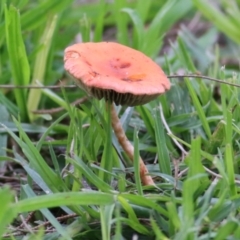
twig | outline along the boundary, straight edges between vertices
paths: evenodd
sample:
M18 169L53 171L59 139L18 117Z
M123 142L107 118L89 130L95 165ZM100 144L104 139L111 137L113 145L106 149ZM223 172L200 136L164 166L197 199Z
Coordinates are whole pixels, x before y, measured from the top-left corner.
M178 178L179 178L184 174L187 172L188 172L189 168L187 166L187 168L183 170L178 174Z
M72 218L79 216L76 214L69 214L64 216L58 217L56 218L59 222ZM32 230L37 230L41 227L45 227L49 225L50 225L52 224L48 221L44 222L44 223L32 228Z
M172 135L173 134L168 125L165 119L162 108L161 104L159 105L160 111L160 116L162 120L164 126L167 131L167 133ZM176 139L172 138L172 140L176 145L182 152L182 154L183 152L186 156L188 153L183 147Z
M27 178L21 177L12 177L4 176L0 175L0 179L5 181L5 182L20 181L20 180L23 181L27 181Z
M31 220L34 215L35 211L31 212L30 212L26 218L24 222L24 223L20 224L15 230L16 231L17 230L21 230L21 227L22 229L25 225L23 224L26 223L27 223Z
M224 178L220 175L216 173L205 167L204 168L209 174L214 176L215 177L219 179L220 179ZM240 181L239 180L235 180L233 181L237 184L240 184Z
M20 236L26 233L23 229L20 229L20 227L26 226L22 224L20 226L15 229L15 232L7 234L6 234L2 237L19 236ZM64 216L58 217L56 218L59 222L65 220L79 216L76 214L69 214ZM39 228L41 227L45 227L52 224L48 221L44 222L44 223L32 228L32 233L38 232ZM55 232L57 230L53 229L45 229L45 233ZM27 222L32 216L32 214L35 212L31 212L33 213L30 213L26 220L23 222Z
M27 223L27 222L24 218L22 214L19 215L22 222L21 226L22 224L29 233L33 233L32 229L31 229ZM15 201L18 202L17 196L16 198L15 196Z
M21 230L18 230L18 232L7 234L3 235L3 238L6 238L14 236L21 236L26 234L27 233ZM47 230L49 229L45 230L45 233L49 233L56 232L56 230L55 229ZM38 231L35 231L31 233L35 234L33 233L38 233Z
M207 172L211 175L217 178L218 179L222 179L223 177L221 175L214 172L207 168L208 167L203 166L206 172ZM179 178L189 170L189 168L187 168L185 169L178 174L178 178ZM235 180L235 183L240 185L240 181L239 180Z
M54 89L69 88L73 89L74 88L78 88L78 86L76 85L54 85L44 86L28 85L24 86L14 85L10 85L6 84L4 85L0 85L0 89ZM198 78L205 79L216 82L226 84L232 86L239 87L240 89L240 85L215 78L207 76L195 74L184 74L180 75L174 74L173 75L169 75L166 77L171 78L182 78L186 77L191 78Z
M55 89L68 88L72 88L72 89L77 87L77 85L60 85L62 86L56 85L41 86L27 85L23 86L15 85L10 85L6 84L4 85L0 85L0 89Z
M174 176L175 180L174 187L175 191L177 189L178 177L179 165L179 161L177 159L173 159L174 172Z
M53 114L64 110L66 108L60 107L56 108L48 109L44 109L33 111L31 112L34 114ZM86 96L80 99L77 99L77 100L71 103L69 104L73 106L80 104L81 104L87 100L89 98Z
M195 74L186 74L181 75L170 75L166 77L171 78L182 78L186 77L191 78L200 78L216 82L226 84L232 86L239 87L240 89L240 85L238 84L233 83L225 81L226 80L222 80L215 78L206 76Z

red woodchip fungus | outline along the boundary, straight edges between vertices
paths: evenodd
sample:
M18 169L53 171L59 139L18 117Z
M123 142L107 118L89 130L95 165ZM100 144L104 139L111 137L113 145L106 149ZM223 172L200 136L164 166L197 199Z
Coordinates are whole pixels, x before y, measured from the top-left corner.
M110 101L112 103L111 108L112 126L118 140L123 149L131 160L134 161L134 148L128 140L122 127L113 103L122 105L133 106L144 104L152 100L170 88L170 83L166 76L159 66L148 57L138 51L117 43L109 42L93 43L84 43L76 44L66 48L64 59L65 64L64 66L67 72L74 77L76 83L90 95L100 99L104 98L106 101ZM154 185L154 182L148 174L148 170L141 158L139 158L140 166L140 174L141 180L144 185Z
M138 51L114 42L107 42L93 43L88 43L75 44L67 48L66 47L64 60L65 62L65 69L76 79L76 83L82 87L88 94L100 99L104 98L109 101L114 102L118 105L123 105L134 106L144 104L152 100L170 88L170 83L164 73L158 65L142 53Z

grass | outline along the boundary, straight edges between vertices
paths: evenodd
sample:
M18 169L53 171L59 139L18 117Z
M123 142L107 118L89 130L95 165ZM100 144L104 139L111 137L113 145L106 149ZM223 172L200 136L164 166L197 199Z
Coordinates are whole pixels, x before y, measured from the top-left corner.
M0 184L0 235L4 239L150 239L202 240L213 239L240 239L239 213L240 203L239 188L240 180L240 119L239 88L228 83L240 84L239 71L239 16L240 1L222 0L219 8L204 1L192 0L148 1L144 4L139 0L133 1L117 0L111 3L104 1L82 4L72 0L32 1L1 0L0 5ZM111 129L110 118L103 100L85 99L85 93L79 89L10 89L1 87L2 84L20 86L57 84L68 85L73 84L63 69L63 49L73 43L80 33L83 41L115 40L139 50L153 58L169 76L176 73L180 76L171 78L171 90L150 103L133 108L119 106L117 110L126 133L135 148L134 159L138 160L141 155L156 183L156 187L141 186L137 161L132 167ZM221 84L204 79L202 75L222 80ZM199 77L182 77L182 73L199 75ZM71 103L81 98L82 103L76 106Z

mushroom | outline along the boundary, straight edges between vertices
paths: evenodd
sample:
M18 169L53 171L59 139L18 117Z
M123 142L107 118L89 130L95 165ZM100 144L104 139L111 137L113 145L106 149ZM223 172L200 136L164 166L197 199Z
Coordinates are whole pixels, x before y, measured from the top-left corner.
M100 99L104 98L107 101L111 103L111 117L112 127L119 142L123 149L131 160L132 162L134 158L134 148L127 138L121 124L115 109L114 103L117 105L135 106L144 104L152 100L170 88L170 83L166 76L160 67L148 57L136 50L120 44L112 42L103 42L95 43L90 42L86 43L81 43L70 46L65 49L64 66L67 72L74 77L76 84L82 88L90 95ZM140 156L140 175L143 185L154 185L154 181L148 174L148 170Z

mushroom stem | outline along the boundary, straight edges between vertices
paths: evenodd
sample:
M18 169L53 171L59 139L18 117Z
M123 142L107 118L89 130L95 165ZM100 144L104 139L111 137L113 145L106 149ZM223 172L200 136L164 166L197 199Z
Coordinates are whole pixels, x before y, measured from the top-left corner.
M134 159L134 148L127 138L123 129L119 118L115 109L114 103L112 103L111 106L111 116L112 126L119 143L121 143L120 144L125 152L131 160L133 163ZM152 176L146 175L149 173L148 170L141 157L139 158L140 166L140 177L143 184L144 185L155 185L153 179L150 177Z

